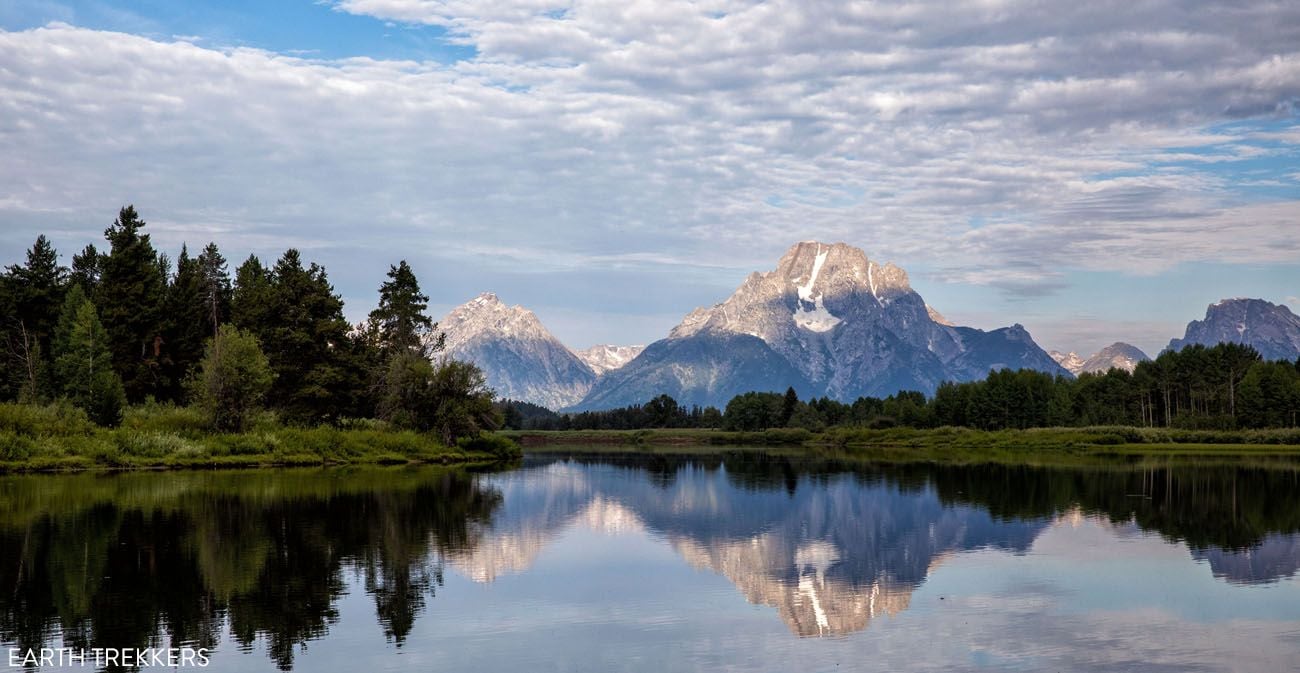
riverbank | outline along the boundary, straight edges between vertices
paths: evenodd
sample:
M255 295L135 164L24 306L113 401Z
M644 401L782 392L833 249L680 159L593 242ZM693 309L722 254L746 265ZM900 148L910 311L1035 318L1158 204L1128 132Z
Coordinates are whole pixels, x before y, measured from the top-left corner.
M812 456L888 461L920 461L954 463L1079 464L1113 460L1139 460L1143 458L1300 459L1300 429L1278 430L1204 431L1121 427L1055 428L991 431L947 427L930 429L899 428L883 429L835 428L820 433L788 429L759 432L735 432L693 429L569 431L518 431L504 432L532 453L709 453L743 447L784 453L799 452Z
M194 469L350 465L444 464L455 465L489 464L516 459L520 453L517 445L499 438L476 438L448 447L432 434L392 429L373 421L359 421L340 427L289 427L264 418L247 431L239 433L212 433L200 413L184 407L150 406L128 409L121 427L108 429L94 425L79 411L67 406L0 405L0 472L16 472L151 469Z

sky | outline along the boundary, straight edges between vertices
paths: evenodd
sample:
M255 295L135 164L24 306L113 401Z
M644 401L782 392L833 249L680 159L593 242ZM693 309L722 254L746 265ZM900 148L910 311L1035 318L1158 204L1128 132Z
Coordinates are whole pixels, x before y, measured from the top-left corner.
M486 290L531 309L570 347L654 342L694 307L722 302L752 271L766 271L797 240L843 241L907 270L916 291L953 322L987 329L1021 322L1044 348L1089 354L1118 339L1155 354L1219 298L1251 295L1300 309L1300 3L1032 0L822 2L818 0L566 0L42 1L0 3L0 263L17 263L39 233L49 235L68 261L87 242L98 242L122 205L135 204L157 246L171 254L215 240L234 266L252 253L267 261L292 246L325 266L353 321L370 311L389 264L408 259L438 315Z

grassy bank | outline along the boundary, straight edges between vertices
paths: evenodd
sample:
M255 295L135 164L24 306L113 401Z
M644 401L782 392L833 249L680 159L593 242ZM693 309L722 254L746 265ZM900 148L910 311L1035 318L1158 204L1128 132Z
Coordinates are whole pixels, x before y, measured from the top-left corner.
M805 429L775 429L757 432L740 432L709 429L643 429L639 430L507 431L498 433L517 442L528 451L543 452L562 447L576 447L589 446L608 451L634 452L640 450L664 451L674 447L696 449L711 447L748 447L801 446L819 436Z
M121 427L109 429L96 426L79 410L66 405L43 406L0 404L0 472L148 468L193 468L428 463L449 464L485 463L514 458L518 451L512 444L488 440L467 441L449 448L432 435L393 429L374 421L361 421L342 427L299 428L280 425L270 416L261 417L246 433L212 433L203 415L190 408L163 406L147 406L128 409Z
M885 429L833 428L819 434L792 428L749 433L712 430L564 431L519 431L506 433L531 452L561 452L577 450L604 453L698 453L726 447L779 448L785 453L795 446L812 455L892 461L903 460L966 463L991 462L1042 464L1075 464L1117 459L1135 460L1143 457L1300 458L1300 429L1272 430L1204 431L1120 427L1061 428L991 431L947 427L930 429L899 428Z

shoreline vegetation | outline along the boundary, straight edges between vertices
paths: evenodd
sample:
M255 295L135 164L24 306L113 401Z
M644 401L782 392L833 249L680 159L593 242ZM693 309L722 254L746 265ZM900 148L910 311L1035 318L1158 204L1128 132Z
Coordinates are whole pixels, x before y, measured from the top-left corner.
M1300 429L1206 431L1113 426L1077 428L1039 428L990 431L957 427L868 429L864 428L832 428L819 432L787 428L756 432L690 429L552 431L503 431L499 434L518 442L526 453L629 454L699 454L746 449L784 455L882 462L925 462L958 464L1007 463L1034 465L1073 465L1089 463L1130 462L1154 459L1294 460L1300 466Z
M428 300L406 260L390 267L378 290L378 304L361 324L350 324L322 266L304 261L296 249L288 249L270 267L251 254L231 276L226 259L214 242L192 257L184 244L174 259L156 249L133 206L125 206L104 233L108 250L87 245L66 268L48 238L39 235L22 264L8 265L0 275L0 471L427 463L490 463L517 460L519 446L492 433L503 421L480 368L443 355L444 337L427 313Z
M0 404L0 473L27 472L67 472L154 469L194 469L315 466L431 464L473 466L508 463L520 457L518 444L490 433L461 439L447 446L435 433L400 429L369 419L312 427L295 427L277 422L272 414L263 414L241 432L211 432L208 417L196 409L166 405L148 405L126 409L120 426L109 428L96 425L81 410L67 404L34 405Z

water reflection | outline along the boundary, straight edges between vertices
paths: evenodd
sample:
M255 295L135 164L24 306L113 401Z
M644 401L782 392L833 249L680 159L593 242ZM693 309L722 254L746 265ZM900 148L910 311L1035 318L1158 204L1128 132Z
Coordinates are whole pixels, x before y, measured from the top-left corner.
M137 647L184 644L213 648L261 649L280 670L291 670L302 647L339 629L340 599L351 589L364 591L383 634L393 648L402 648L452 572L482 584L529 572L548 547L576 529L657 540L688 565L725 577L746 601L773 610L790 633L800 636L843 636L868 629L874 619L907 611L916 590L954 556L978 550L1024 555L1046 531L1083 520L1105 522L1114 536L1154 532L1182 546L1224 583L1252 584L1292 577L1300 565L1300 486L1294 469L1130 468L1072 470L997 467L873 466L803 462L741 453L697 459L530 459L521 470L479 475L437 468L5 477L0 480L0 639L6 646ZM655 582L628 574L626 582Z
M390 471L185 474L10 478L0 481L4 515L0 531L0 585L13 591L0 591L0 640L25 649L48 646L56 634L67 647L150 647L162 642L217 647L224 623L238 646L249 648L262 638L268 655L282 671L293 669L295 647L326 635L337 618L336 601L346 588L344 568L360 570L385 634L399 647L442 578L442 557L447 551L473 546L473 526L488 523L501 495L481 486L468 474L446 471Z
M488 480L504 494L504 503L480 546L456 562L477 579L526 569L544 546L569 526L583 524L595 529L640 528L667 541L689 564L725 575L750 602L774 606L791 631L802 636L847 634L865 628L874 616L906 609L911 591L926 579L929 569L950 553L987 547L1022 553L1048 523L1046 518L996 519L983 508L964 504L945 504L924 480L901 481L876 474L797 471L789 462L739 456L725 463L681 462L668 471L660 461L649 479L638 465L556 462L531 466L524 474L501 475Z

